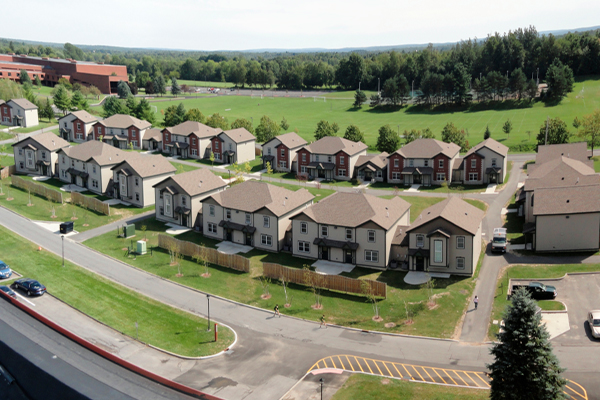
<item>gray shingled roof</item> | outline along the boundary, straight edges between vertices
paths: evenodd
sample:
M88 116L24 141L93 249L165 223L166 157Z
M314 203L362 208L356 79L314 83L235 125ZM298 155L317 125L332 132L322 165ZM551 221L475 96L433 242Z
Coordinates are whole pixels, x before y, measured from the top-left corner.
M280 135L279 135L268 141L263 144L264 146L274 140L278 140L285 146L290 149L292 149L306 145L307 141L302 138L295 132L292 132Z
M34 136L28 137L11 146L18 146L24 142L28 141L32 141L39 144L47 150L52 151L57 151L62 148L65 148L70 146L69 142L66 141L52 132L46 132Z
M84 110L80 110L78 111L70 112L67 116L72 114L73 115L78 119L85 123L89 123L93 122L98 121L98 118L90 114L86 111Z
M434 139L417 139L397 150L394 154L399 154L405 158L416 158L431 159L441 153L450 158L456 157L460 150L460 146L453 143L447 143Z
M150 128L145 131L144 135L143 140L147 140L154 139L157 141L161 142L162 140L162 132L160 129L156 128Z
M451 223L474 235L475 235L484 216L485 212L455 196L451 196L443 201L433 205L424 210L416 219L407 231L412 231L425 224L437 218L442 218Z
M592 185L600 183L600 175L596 174L593 168L580 161L563 156L538 166L529 173L528 177L525 181L524 188L525 191L535 190L539 188L560 187Z
M579 213L591 213L600 212L600 181L598 185L551 188L540 188L535 190L535 205L533 209L534 216L541 215L574 214Z
M221 207L248 212L254 212L266 208L277 216L281 216L314 199L313 195L305 189L301 189L294 191L262 182L251 180L236 185L224 191L211 196Z
M387 152L383 152L378 154L368 154L363 156L359 156L355 165L356 168L360 167L370 162L379 169L383 169L388 163L388 158L389 154Z
M108 144L98 141L88 141L81 144L67 148L62 149L61 151L71 158L86 162L93 160L101 166L117 164L127 159L130 159L136 157L142 157L136 152L130 152L120 149L118 149Z
M33 109L37 109L38 107L37 106L26 99L22 98L17 98L19 99L11 99L6 103L10 105L11 102L26 110Z
M321 224L333 225L349 227L356 227L362 225L367 222L372 221L386 230L391 228L412 205L399 197L395 197L389 200L362 193L355 193L337 192L305 210L303 213L314 221Z
M332 136L326 136L304 147L306 149L311 153L316 154L323 154L334 155L341 151L343 151L351 156L367 149L367 145L361 142L354 142L340 137Z
M465 154L465 158L472 154L476 152L480 149L486 147L491 150L505 157L507 156L509 149L508 147L498 142L491 138L489 138L479 143L473 147Z
M248 131L244 128L238 128L232 130L224 131L218 135L226 135L234 142L238 144L257 139Z
M179 186L188 195L192 197L213 191L217 189L226 187L227 183L222 179L214 174L208 168L198 168L198 169L175 175L168 178L153 186L154 188L167 182L168 186L172 182Z
M556 159L562 156L581 161L582 162L586 162L591 155L586 142L577 142L575 143L558 144L550 145L538 146L538 151L536 157L536 164L542 164Z
M104 126L110 128L125 129L134 126L138 129L141 130L149 128L152 125L147 121L138 119L129 115L120 114L116 114L112 116L98 122Z
M176 135L189 136L193 133L200 138L210 138L217 135L222 131L220 128L216 129L195 121L186 121L182 123L172 127L164 128L169 132Z
M176 168L164 157L160 155L144 155L146 156L134 157L126 160L111 168L113 171L122 168L127 168L132 170L139 176L143 178L175 172Z

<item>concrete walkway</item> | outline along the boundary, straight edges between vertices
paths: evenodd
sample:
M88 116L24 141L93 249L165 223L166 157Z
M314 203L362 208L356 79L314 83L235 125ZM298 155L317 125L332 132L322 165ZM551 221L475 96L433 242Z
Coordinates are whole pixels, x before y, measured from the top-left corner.
M123 219L83 232L77 234L69 238L76 242L82 242L91 238L113 231L116 233L117 228L125 225L132 224L145 219L153 217L155 215L155 211L149 211L133 216L129 218Z

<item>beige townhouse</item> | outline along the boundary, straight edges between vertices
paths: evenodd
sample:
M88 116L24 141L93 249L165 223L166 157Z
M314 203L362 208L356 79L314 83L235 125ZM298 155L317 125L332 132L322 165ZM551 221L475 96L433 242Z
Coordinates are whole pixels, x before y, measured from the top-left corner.
M142 120L129 115L120 114L116 114L93 124L93 139L102 141L120 149L128 149L131 145L135 149L141 149L142 144L145 132L152 126L148 121Z
M488 138L470 149L463 157L458 157L454 164L453 175L453 181L461 181L465 184L470 185L495 184L503 184L506 176L508 164L508 147L498 142L491 138Z
M223 130L213 128L195 121L187 121L172 127L167 127L162 130L162 152L183 158L189 158L202 159L210 157L211 149L211 139L217 136Z
M203 227L203 211L202 200L225 189L228 185L220 177L213 174L209 169L202 168L169 177L154 185L155 197L156 219L165 222L171 223L201 231Z
M153 186L166 178L175 174L176 169L165 157L158 155L149 155L129 158L116 165L111 168L113 172L113 197L141 208L155 204L155 190Z
M158 151L162 149L162 131L157 128L148 128L145 133L142 142L142 149L150 151Z
M291 132L274 137L262 145L262 151L263 169L267 168L267 162L270 163L273 170L281 172L297 172L297 151L308 143L295 132Z
M351 180L355 165L359 157L367 154L367 145L361 142L355 142L339 137L329 136L320 139L302 148L297 152L298 160L298 173L306 175L309 179L313 179L317 178L325 180Z
M227 164L231 164L236 163L240 165L254 160L256 152L255 148L256 138L248 131L244 127L222 132L211 139L211 150L215 157L215 162Z
M408 225L410 220L410 204L398 196L388 200L365 194L337 192L306 209L292 219L293 254L296 256L352 264L365 267L385 269L390 265L392 240L398 226Z
M30 127L39 125L38 114L38 107L26 99L22 98L12 99L6 102L4 100L0 100L0 123L4 125L24 127Z
M289 232L292 218L312 204L314 196L304 188L294 192L284 188L257 181L251 180L236 185L226 190L213 195L202 200L203 220L203 232L205 236L219 240L224 240L270 251L279 252L291 244L291 238Z
M378 154L368 154L359 157L355 165L355 171L353 176L364 182L369 182L374 181L379 182L383 182L387 180L388 158L389 155L386 151Z
M37 135L28 137L12 145L13 149L16 172L20 174L30 174L51 177L58 173L56 166L58 158L57 152L61 149L69 147L69 143L51 132L47 132Z
M83 110L70 112L58 120L59 128L59 133L62 138L70 142L81 143L92 138L93 125L98 122L98 118Z
M476 269L481 251L482 241L482 222L485 212L455 196L452 196L424 210L405 231L408 240L404 240L403 244L408 246L408 268L412 271L423 271L471 276Z

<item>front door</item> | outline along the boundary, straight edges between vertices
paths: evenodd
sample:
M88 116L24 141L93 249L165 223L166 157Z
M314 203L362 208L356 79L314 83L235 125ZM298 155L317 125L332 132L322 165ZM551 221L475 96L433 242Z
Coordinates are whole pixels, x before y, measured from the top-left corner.
M188 225L188 219L187 215L182 215L182 220L181 225L185 227L189 226Z
M421 184L422 182L421 178L423 177L419 174L415 174L417 173L413 174L413 184Z
M42 164L42 174L43 176L47 176L49 174L47 173L48 167L44 164Z
M233 241L232 238L233 234L232 236L232 231L231 229L227 229L225 232L226 237L225 238L226 241Z
M416 271L424 271L424 258L422 257L416 257L416 264L415 262Z
M323 178L324 180L325 176L325 170L321 169L318 169L318 178Z
M321 247L320 255L320 259L325 260L329 260L329 248L327 247Z
M345 253L345 263L352 264L353 262L353 252L350 250L346 250Z
M497 181L497 174L495 173L490 173L489 176L489 183L496 183Z
M253 235L250 233L246 233L245 238L245 245L250 246L252 246L252 239Z

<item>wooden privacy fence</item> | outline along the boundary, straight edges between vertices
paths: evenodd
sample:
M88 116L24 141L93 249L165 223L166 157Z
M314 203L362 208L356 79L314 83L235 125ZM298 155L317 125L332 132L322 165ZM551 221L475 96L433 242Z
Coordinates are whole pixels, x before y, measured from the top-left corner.
M325 275L312 271L286 267L278 264L268 263L263 263L263 276L277 280L283 277L288 282L308 286L313 282L322 289L333 290L341 292L366 295L363 286L365 281L370 287L370 291L375 297L386 298L387 294L387 286L385 283L371 280L361 280L335 275Z
M16 166L14 165L10 165L0 169L0 179L4 179L9 177L10 176L15 174L16 170Z
M51 189L43 185L22 178L14 175L12 177L12 186L23 189L40 196L44 197L49 200L58 203L62 204L63 200L62 193L59 191Z
M82 207L91 210L107 215L110 215L110 208L109 204L103 202L95 198L85 196L77 192L71 192L71 203Z
M177 246L179 252L184 256L193 257L201 253L206 258L209 263L233 269L239 271L246 272L250 272L250 260L240 255L219 253L216 249L204 247L188 241L182 241L164 234L159 234L158 239L158 247L168 250L174 245Z

